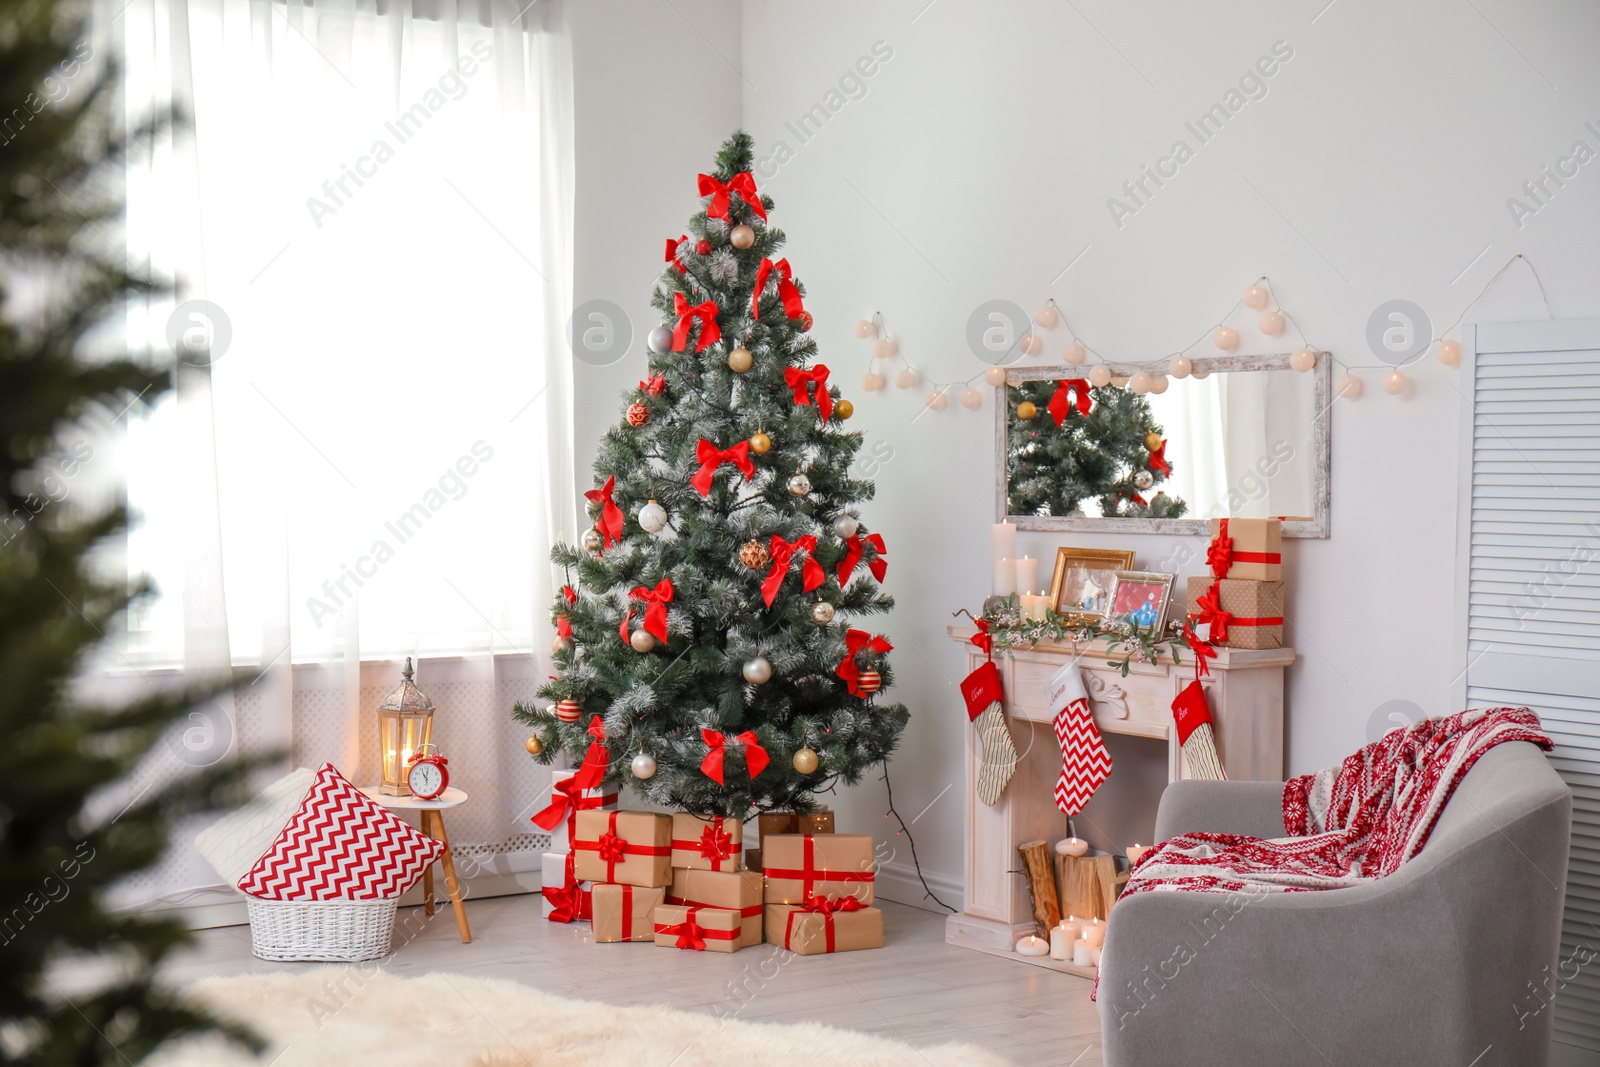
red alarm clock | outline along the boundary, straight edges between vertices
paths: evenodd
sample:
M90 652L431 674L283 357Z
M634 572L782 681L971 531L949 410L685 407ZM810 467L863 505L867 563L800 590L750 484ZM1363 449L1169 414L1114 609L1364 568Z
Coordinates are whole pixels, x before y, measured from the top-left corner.
M435 745L427 744L411 757L407 778L407 783L414 797L421 800L435 800L446 791L449 781L447 762ZM424 754L427 749L433 750L431 754Z

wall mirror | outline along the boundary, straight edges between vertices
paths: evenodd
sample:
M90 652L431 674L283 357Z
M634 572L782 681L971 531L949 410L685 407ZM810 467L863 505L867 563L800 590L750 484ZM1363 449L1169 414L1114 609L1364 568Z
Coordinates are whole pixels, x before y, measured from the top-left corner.
M1086 366L1011 367L997 393L997 517L1028 530L1206 534L1213 517L1282 517L1285 537L1328 537L1330 521L1332 359L1322 352L1311 371L1295 371L1288 355L1194 358L1191 377L1169 378L1164 393L1136 394L1115 384L1094 388L1085 377ZM1135 364L1107 363L1115 383L1145 368Z

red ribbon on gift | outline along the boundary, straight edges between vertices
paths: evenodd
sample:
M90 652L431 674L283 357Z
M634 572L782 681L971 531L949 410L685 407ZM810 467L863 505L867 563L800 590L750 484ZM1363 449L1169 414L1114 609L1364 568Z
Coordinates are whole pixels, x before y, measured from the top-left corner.
M637 587L630 592L630 599L646 603L643 626L644 630L664 643L668 642L667 617L667 604L673 600L675 591L669 578L664 578L653 590L644 586ZM631 609L628 613L629 620L632 614ZM624 630L628 626L625 619Z
M1195 656L1195 681L1210 674L1210 670L1206 660L1217 656L1215 649L1212 645L1199 639L1197 634L1186 624L1184 628L1185 639Z
M869 883L875 881L875 872L871 870L842 871L820 870L815 866L814 839L812 835L803 835L802 867L798 869L786 869L766 867L764 873L769 882L773 879L796 880L802 883L801 899L810 900L814 895L813 890L817 882Z
M655 397L660 395L666 383L665 377L659 375L654 375L639 383L639 388L646 396Z
M621 920L622 940L633 940L633 923L632 892L634 887L630 885L622 885Z
M602 534L604 548L609 548L615 541L619 544L624 522L623 513L614 501L613 494L616 476L612 475L601 489L585 491L585 498L593 503L602 504L602 509L596 527Z
M575 875L575 856L569 851L566 861L564 884L559 887L541 886L541 895L554 906L548 921L563 923L569 923L575 920L588 921L592 919L592 891L585 891L580 888Z
M673 333L672 352L685 352L690 325L697 319L702 323L695 351L699 353L721 338L720 328L716 320L718 308L716 303L710 299L691 307L682 292L674 292L674 310L677 320Z
M719 908L738 912L742 918L749 918L762 915L764 911L764 905L760 903L742 908L731 908L721 904L675 896L668 892L664 899L665 904L690 906L700 908Z
M711 863L711 871L721 871L723 862L734 855L732 835L724 828L724 817L715 815L711 822L705 825L698 840L674 839L671 844L674 851L696 852Z
M788 319L799 319L804 312L803 301L796 285L792 280L792 271L787 259L781 259L775 263L769 259L764 257L758 266L751 308L752 317L759 318L759 303L769 276L775 269L778 275L778 294Z
M708 754L702 759L701 770L720 785L724 783L724 757L729 735L702 727L702 737L708 747ZM746 731L733 738L743 744L749 777L754 780L769 764L769 757L754 731Z
M572 842L572 850L595 851L607 864L607 875L604 881L615 882L615 868L617 863L624 861L627 856L670 856L670 847L634 844L620 837L616 831L618 812L610 812L607 829L593 842L578 839Z
M1092 408L1090 384L1085 378L1058 380L1057 388L1047 404L1047 409L1058 427L1062 425L1068 412L1074 408L1083 416L1088 416ZM1072 400L1075 393L1076 401Z
M849 897L831 900L823 897L812 897L804 904L790 911L787 919L784 940L784 948L791 950L795 918L800 915L819 914L823 916L826 953L836 952L835 927L834 913L860 911L866 907L857 898Z
M826 384L830 372L826 365L819 364L808 371L792 367L786 368L784 374L786 384L793 389L793 401L796 406L807 406L812 402L807 388L815 383L815 398L816 406L824 422L830 418L833 410L833 400Z
M687 235L682 235L679 239L666 238L664 260L669 263L681 274L686 272L684 265L677 260L677 249L682 242L687 240Z
M882 557L886 550L884 539L880 534L872 534L863 539L858 533L845 540L846 554L837 566L838 582L841 588L847 584L855 568L862 558L864 545L870 545L876 549L876 556L867 562L868 569L879 583L883 582L888 564Z
M1213 644L1227 641L1228 626L1232 620L1232 615L1222 609L1220 602L1220 580L1214 580L1208 590L1196 599L1197 614L1198 622L1210 624L1209 639Z
M691 485L704 497L709 495L715 471L724 463L733 463L748 479L754 477L755 469L749 458L749 441L742 441L727 450L719 449L715 444L700 438L695 456L701 467L691 479Z
M1251 552L1235 552L1228 528L1229 520L1225 518L1219 520L1219 532L1207 547L1207 563L1210 567L1215 578L1225 578L1234 562L1247 563L1276 564L1281 563L1281 553Z
M593 739L577 772L553 787L551 804L532 817L531 821L545 830L553 830L570 810L599 807L602 801L592 797L593 803L584 803L581 793L602 785L609 762L609 754L605 744L606 735L599 715L593 715L586 731Z
M835 673L846 682L849 692L856 696L864 696L859 690L860 669L855 660L857 655L863 651L871 651L881 653L892 651L892 645L881 635L875 637L866 631L848 629L845 638L847 653L837 666Z
M679 924L655 923L654 927L656 934L677 935L676 948L704 951L706 939L732 941L742 935L742 930L712 930L702 927L693 920L698 907L691 907L687 909L684 922Z
M709 218L729 219L730 193L737 194L764 221L767 217L752 176L748 171L737 173L725 183L710 175L700 173L697 177L699 195L713 197L706 213Z
M779 535L773 534L769 547L771 566L762 586L762 592L765 603L771 607L789 569L796 551L802 550L806 553L802 569L802 587L804 592L809 592L826 582L826 574L822 567L813 557L816 546L816 538L813 534L804 536L791 543L786 541Z
M1164 453L1167 441L1162 439L1158 448L1150 451L1148 465L1151 470L1164 472L1170 476L1172 469L1165 459Z

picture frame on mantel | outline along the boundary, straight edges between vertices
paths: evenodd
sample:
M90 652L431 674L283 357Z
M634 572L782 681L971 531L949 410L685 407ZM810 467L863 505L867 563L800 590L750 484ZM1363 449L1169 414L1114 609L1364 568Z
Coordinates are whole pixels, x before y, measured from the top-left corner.
M1059 547L1057 552L1050 593L1051 608L1058 614L1073 614L1093 618L1101 617L1105 611L1119 571L1132 569L1135 554L1132 550Z
M1116 573L1116 580L1111 593L1111 603L1106 615L1110 619L1132 623L1157 634L1164 632L1169 613L1175 575L1171 573L1123 570Z

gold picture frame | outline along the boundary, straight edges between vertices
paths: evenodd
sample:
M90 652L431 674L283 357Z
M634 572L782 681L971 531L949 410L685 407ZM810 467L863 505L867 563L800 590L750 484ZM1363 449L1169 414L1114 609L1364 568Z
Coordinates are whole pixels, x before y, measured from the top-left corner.
M1154 626L1153 632L1160 635L1164 630L1171 604L1172 590L1176 575L1171 573L1122 570L1116 572L1116 580L1111 592L1108 610L1103 614L1107 619L1131 622L1143 628Z
M1134 557L1134 551L1090 548L1060 547L1057 552L1050 593L1051 609L1060 614L1094 618L1100 618L1109 604L1117 572L1132 569Z

